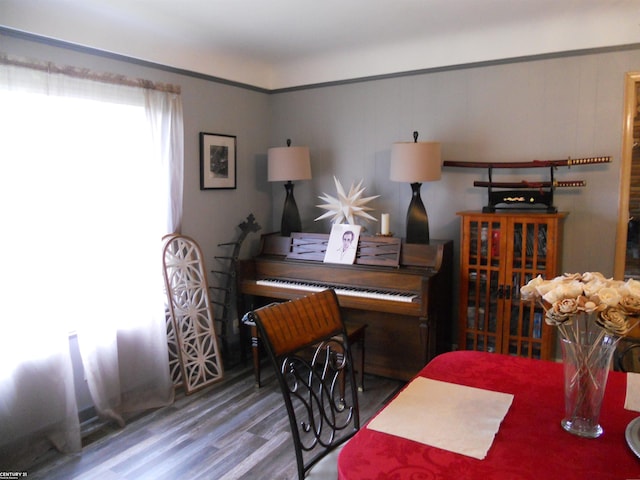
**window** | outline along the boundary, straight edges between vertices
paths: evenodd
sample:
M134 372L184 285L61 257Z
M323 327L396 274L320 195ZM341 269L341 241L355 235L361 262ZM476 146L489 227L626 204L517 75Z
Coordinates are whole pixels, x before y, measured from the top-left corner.
M26 69L0 64L0 180L2 273L0 283L2 295L0 367L0 423L9 430L0 442L0 453L5 443L36 432L46 435L63 451L77 450L80 446L78 422L69 357L68 332L77 331L84 369L95 406L99 412L123 423L121 413L165 404L172 399L172 387L168 369L160 254L161 237L179 225L182 184L182 115L180 95L53 74L41 69Z

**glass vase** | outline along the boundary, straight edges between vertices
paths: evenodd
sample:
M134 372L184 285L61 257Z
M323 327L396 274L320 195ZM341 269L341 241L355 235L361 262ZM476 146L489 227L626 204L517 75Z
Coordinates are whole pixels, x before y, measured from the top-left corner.
M608 335L597 326L590 315L580 313L568 328L568 334L564 334L561 341L564 370L565 416L561 422L562 427L567 431L578 436L590 438L596 438L603 434L603 429L599 423L599 417L613 354L620 337Z

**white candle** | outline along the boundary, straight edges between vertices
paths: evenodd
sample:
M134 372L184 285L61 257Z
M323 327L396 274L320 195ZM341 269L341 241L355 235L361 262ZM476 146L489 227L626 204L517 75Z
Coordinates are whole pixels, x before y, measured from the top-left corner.
M384 235L388 235L389 233L389 214L387 213L382 213L381 216L381 234Z

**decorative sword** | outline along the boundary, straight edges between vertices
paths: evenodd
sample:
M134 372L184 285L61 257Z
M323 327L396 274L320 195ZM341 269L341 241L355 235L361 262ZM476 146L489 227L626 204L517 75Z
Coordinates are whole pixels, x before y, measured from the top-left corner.
M525 188L542 189L540 188L573 187L582 187L586 186L586 182L582 180L556 181L531 182L524 180L520 182L500 182L478 181L474 181L474 186L479 187L517 188L515 189Z
M527 162L485 162L443 161L443 166L452 167L475 168L529 168L552 167L570 167L574 165L581 165L607 163L611 162L611 156L601 156L597 157L578 158L574 159L570 157L566 159L556 160L535 160Z

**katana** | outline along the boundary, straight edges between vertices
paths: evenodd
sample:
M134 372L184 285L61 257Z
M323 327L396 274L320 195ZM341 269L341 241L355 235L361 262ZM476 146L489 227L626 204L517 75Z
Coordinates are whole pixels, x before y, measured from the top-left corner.
M573 159L570 157L566 159L556 160L534 160L526 162L485 162L443 161L443 166L448 167L477 168L530 168L553 167L570 167L574 165L582 165L608 163L612 162L610 156L601 156L597 157L590 157Z

